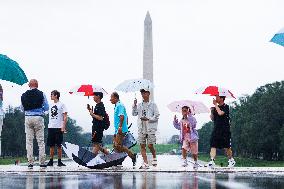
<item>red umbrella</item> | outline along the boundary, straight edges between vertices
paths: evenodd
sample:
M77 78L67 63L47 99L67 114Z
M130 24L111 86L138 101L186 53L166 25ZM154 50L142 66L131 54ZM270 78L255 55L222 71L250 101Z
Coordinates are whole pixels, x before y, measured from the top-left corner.
M224 96L228 98L235 98L235 97L231 91L227 89L215 86L209 86L200 88L196 91L195 90L195 94L208 94L212 96L216 96L216 95L220 96Z
M93 93L96 92L101 92L105 95L109 94L100 86L96 85L85 84L87 85L82 84L84 85L77 86L73 88L68 92L71 94L75 94L85 96L93 96Z

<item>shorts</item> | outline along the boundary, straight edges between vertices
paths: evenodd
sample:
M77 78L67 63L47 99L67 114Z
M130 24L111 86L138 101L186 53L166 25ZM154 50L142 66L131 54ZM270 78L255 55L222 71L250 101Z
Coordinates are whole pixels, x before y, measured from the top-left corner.
M103 135L103 131L99 130L95 130L93 125L92 132L92 143L95 143L102 144Z
M56 146L60 147L63 141L63 131L62 133L61 128L48 128L47 146L52 147Z
M198 144L197 140L196 142L190 142L189 139L187 139L187 138L183 140L182 148L186 150L186 151L190 151L192 155L193 154L198 154Z
M228 130L213 130L210 141L210 147L213 148L223 149L224 148L230 148L231 146L231 132Z
M138 143L141 144L156 144L156 135L154 134L146 134L138 133Z

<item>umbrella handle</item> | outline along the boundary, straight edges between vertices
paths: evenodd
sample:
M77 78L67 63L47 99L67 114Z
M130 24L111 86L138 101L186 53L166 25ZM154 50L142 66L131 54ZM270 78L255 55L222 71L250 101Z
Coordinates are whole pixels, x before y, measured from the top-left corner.
M128 129L130 129L132 125L132 122L128 127Z

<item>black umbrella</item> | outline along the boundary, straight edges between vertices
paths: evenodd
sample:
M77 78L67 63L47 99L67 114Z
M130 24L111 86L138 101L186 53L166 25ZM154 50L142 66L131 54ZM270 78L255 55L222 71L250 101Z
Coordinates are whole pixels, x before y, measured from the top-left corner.
M74 161L80 165L93 169L100 169L107 168L109 167L118 165L122 163L127 156L127 154L125 153L119 153L112 150L110 154L106 155L97 155L97 156L93 153L77 145L66 142L65 141L65 145L66 146L62 145L65 152L69 158L74 160ZM132 133L128 132L125 137L123 143L123 145L129 148L133 147L137 143L135 139L132 134Z

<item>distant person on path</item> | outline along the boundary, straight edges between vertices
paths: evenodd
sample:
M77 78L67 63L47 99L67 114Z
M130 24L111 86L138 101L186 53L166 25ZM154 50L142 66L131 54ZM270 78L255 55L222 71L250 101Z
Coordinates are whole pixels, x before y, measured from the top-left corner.
M141 154L143 158L143 162L140 168L141 169L148 169L149 167L146 152L146 145L147 145L153 156L152 163L153 166L157 166L157 162L156 151L154 147L154 144L156 144L156 133L158 124L159 114L160 116L157 106L154 102L150 101L150 91L149 91L142 89L140 90L143 101L137 105L137 101L135 98L134 103L132 107L132 115L134 116L138 116L137 122L138 130L138 141L140 145Z
M39 149L39 155L40 167L46 167L45 162L46 153L45 155L44 131L44 120L43 116L45 111L48 111L49 107L48 102L45 95L42 91L38 90L38 82L36 79L32 79L31 81L30 79L29 86L31 88L21 95L21 101L25 114L25 124L26 142L26 146L28 162L28 166L29 168L33 168L33 161L34 163L33 154L33 143L34 135L35 135L38 143Z
M94 110L93 110L88 103L87 108L89 112L93 119L92 124L93 122L92 131L92 135L93 149L93 153L97 155L99 152L100 151L104 153L104 154L108 154L110 153L106 149L102 147L102 142L104 127L104 117L106 114L105 108L103 102L101 101L103 97L103 93L101 92L94 92L93 100L96 102L96 106L95 106Z
M187 158L187 151L191 151L192 157L193 155L194 163L193 168L198 170L198 162L197 164L198 156L198 138L199 140L197 129L196 131L196 127L197 121L196 120L191 113L191 109L187 106L183 106L182 109L182 118L179 122L175 114L173 124L176 129L180 130L180 140L182 144L182 150L183 162L182 166L186 167L188 165Z
M110 99L111 103L115 105L114 112L114 126L115 130L114 139L114 149L118 152L126 152L131 159L132 159L133 167L135 167L137 158L137 154L128 149L127 147L123 146L123 140L125 136L128 131L128 125L127 127L128 118L125 106L120 102L118 93L117 92L113 92Z
M66 165L62 163L62 149L63 135L66 131L66 126L68 117L67 116L67 110L65 105L60 101L59 100L60 96L60 92L54 89L51 93L51 99L53 102L50 106L49 114L48 135L47 140L47 144L50 148L50 159L47 165L48 166L53 166L53 160L55 152L55 146L57 146L58 162L58 166L66 166Z
M208 164L209 167L214 167L215 165L216 149L225 149L225 151L228 157L228 167L233 167L236 163L233 157L233 153L231 147L231 140L230 123L229 106L223 102L225 101L225 96L216 96L216 99L213 99L214 108L213 106L211 109L211 113L210 117L211 119L214 123L214 127L211 136L210 144L211 148L210 154L211 158L211 160Z

